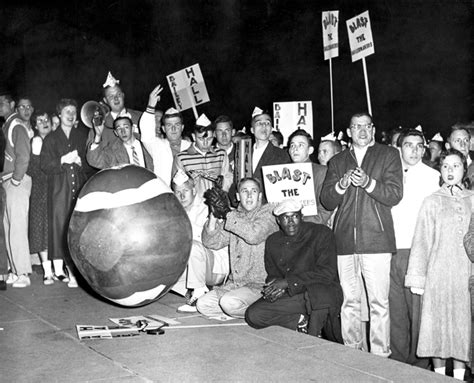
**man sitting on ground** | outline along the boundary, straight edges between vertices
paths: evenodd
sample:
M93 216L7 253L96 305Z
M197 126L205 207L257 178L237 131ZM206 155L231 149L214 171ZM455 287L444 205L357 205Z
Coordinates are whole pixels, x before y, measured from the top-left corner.
M276 231L278 227L272 214L272 205L262 205L262 195L260 183L255 178L242 178L237 187L237 198L240 202L238 208L228 213L224 219L215 218L216 211L211 207L212 213L203 229L202 237L204 246L216 250L229 245L231 275L228 281L222 286L216 288L197 300L197 308L200 313L210 317L219 316L224 313L232 317L243 318L246 308L261 297L261 290L266 276L263 257L265 241L269 235Z
M337 269L337 258L334 234L327 226L302 221L302 203L292 200L286 200L277 206L274 210L280 230L269 237L266 242L264 259L267 274L266 283L262 291L263 296L249 307L244 318L250 326L258 329L276 325L302 332L306 332L314 336L321 336L323 331L328 340L342 343L342 339L339 316L342 299L342 290L339 283ZM309 314L309 326L307 320L307 314Z
M229 272L229 264L228 247L213 251L205 247L202 243L201 233L208 216L209 208L201 197L197 195L193 179L188 177L185 173L179 171L173 179L172 186L174 193L184 208L191 222L193 235L193 239L190 257L188 261L187 269L172 289L179 294L184 295L186 299L186 304L179 307L177 312L196 312L196 300L205 294L209 291L208 286L215 286L223 283Z

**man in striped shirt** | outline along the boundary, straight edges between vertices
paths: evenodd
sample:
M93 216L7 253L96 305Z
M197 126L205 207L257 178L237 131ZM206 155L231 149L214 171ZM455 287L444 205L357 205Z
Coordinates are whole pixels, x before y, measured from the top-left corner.
M172 173L173 175L180 169L194 180L196 187L197 193L201 198L206 190L212 188L219 177L223 177L222 187L227 192L233 180L233 175L230 169L228 156L224 150L212 147L213 137L213 125L203 113L196 122L192 136L194 143L186 150L177 154L174 160Z

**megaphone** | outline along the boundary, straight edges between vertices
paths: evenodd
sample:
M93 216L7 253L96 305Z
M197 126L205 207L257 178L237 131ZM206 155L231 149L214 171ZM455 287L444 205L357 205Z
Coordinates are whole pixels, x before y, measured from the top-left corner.
M101 102L92 101L88 101L82 106L80 115L82 121L87 127L92 128L95 126L98 126L102 124L107 114L111 110L108 106Z

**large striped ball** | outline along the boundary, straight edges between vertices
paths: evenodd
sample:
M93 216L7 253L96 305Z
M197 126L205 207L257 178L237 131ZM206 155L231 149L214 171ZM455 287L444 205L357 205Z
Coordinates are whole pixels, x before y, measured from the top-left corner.
M189 219L185 211L168 186L151 172L144 168L132 165L102 170L89 179L80 192L69 226L68 241L72 258L79 271L93 289L102 296L118 304L125 306L141 306L158 299L169 291L185 270L189 257L192 241L192 231Z

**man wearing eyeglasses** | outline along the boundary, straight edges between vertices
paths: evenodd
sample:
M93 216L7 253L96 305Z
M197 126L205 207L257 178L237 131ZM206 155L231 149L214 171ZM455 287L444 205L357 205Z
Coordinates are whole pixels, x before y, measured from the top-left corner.
M470 138L471 140L470 132L468 124L457 123L451 127L450 135L448 137L446 145L447 149L453 148L461 152L465 157L467 161L468 168L467 172L467 176L471 183L470 189L473 190L474 188L474 163L470 155Z
M252 157L252 163L253 177L259 180L262 185L264 184L263 179L262 167L269 165L286 164L291 162L288 152L271 144L270 137L272 130L272 125L271 116L266 112L257 107L252 112L251 131L254 136L255 141L253 146ZM267 200L264 193L263 202L265 203Z
M390 209L401 201L403 194L403 175L399 152L394 148L374 142L375 130L371 116L367 113L359 113L352 116L347 134L352 140L351 150L342 151L331 159L321 193L321 202L329 211L338 208L335 216L334 229L338 259L338 273L345 298L341 310L342 335L345 345L357 349L364 349L365 328L361 319L362 303L362 295L367 293L370 325L370 352L385 357L390 356L390 334L389 301L390 269L392 253L396 252L394 226Z
M25 123L28 128L31 129L31 118L33 114L34 110L34 108L30 99L26 97L19 97L17 105L16 110L19 116Z
M15 113L15 103L9 93L0 93L0 117L6 118L2 129L6 140L4 169L0 174L2 186L6 195L5 215L3 222L5 233L5 237L10 267L12 271L6 282L14 287L22 288L30 286L30 280L28 275L32 271L29 251L28 232L29 199L31 191L32 181L30 176L26 174L30 158L30 141L33 136L33 132L19 113ZM27 99L20 99L24 103ZM32 105L27 103L21 105Z
M152 157L154 162L154 173L163 180L167 185L171 186L172 174L172 167L175 156L179 153L188 149L192 144L188 141L183 139L182 134L185 126L181 113L177 110L173 108L167 109L162 118L161 129L165 137L159 137L156 133L156 106L160 99L160 94L163 89L160 84L150 92L149 96L148 105L139 122L141 134L141 140Z

